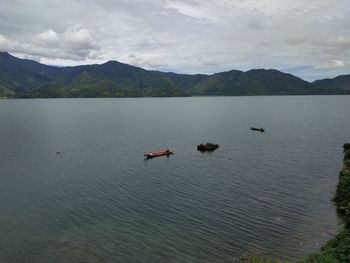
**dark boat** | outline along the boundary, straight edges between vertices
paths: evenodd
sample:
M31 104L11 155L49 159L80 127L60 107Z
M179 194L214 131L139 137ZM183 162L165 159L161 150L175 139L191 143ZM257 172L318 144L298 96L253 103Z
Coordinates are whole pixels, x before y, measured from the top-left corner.
M155 152L144 154L145 160L146 160L157 157L164 156L169 156L173 154L174 154L174 150L167 149L166 151L160 152Z
M253 127L249 128L254 131L266 132L265 131L265 129L261 127L262 128L258 128Z

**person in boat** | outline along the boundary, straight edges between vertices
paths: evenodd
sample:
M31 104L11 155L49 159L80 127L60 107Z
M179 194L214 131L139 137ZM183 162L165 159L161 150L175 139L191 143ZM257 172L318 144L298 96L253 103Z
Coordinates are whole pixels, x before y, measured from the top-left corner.
M167 148L165 152L168 156L174 153L174 149Z

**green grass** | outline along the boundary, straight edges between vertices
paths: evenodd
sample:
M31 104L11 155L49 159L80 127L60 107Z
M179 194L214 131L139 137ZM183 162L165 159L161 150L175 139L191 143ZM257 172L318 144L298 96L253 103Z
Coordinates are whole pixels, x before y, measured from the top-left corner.
M319 253L314 254L310 256L304 261L299 261L299 263L350 263L350 232L347 228L339 234L331 240L323 247Z

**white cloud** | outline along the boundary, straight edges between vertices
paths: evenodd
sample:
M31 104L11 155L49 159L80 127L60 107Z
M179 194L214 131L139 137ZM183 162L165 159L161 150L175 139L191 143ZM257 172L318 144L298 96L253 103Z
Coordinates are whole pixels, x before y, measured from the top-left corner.
M4 36L0 34L0 51L8 51L10 48L10 41Z
M303 69L296 71L300 77L344 73L350 60L350 6L348 0L212 0L205 1L197 0L154 0L144 1L140 0L118 1L106 0L94 1L78 0L74 1L34 0L29 1L19 0L15 3L10 0L1 0L0 5L0 49L36 59L46 63L73 65L89 63L100 63L112 59L155 70L172 70L185 73L210 73L233 69L247 70L252 68ZM332 66L332 71L324 71L325 65ZM333 60L344 61L344 65Z
M58 33L51 29L42 32L31 38L29 38L22 42L0 35L0 50L12 52L23 56L24 57L40 60L44 58L49 59L57 59L82 61L99 58L99 50L100 48L97 42L92 37L89 31L84 28L76 26L70 26L62 33Z
M79 48L90 49L98 49L98 45L96 41L94 40L93 39L89 31L86 29L82 27L76 26L71 26L67 28L67 29L63 34L65 45Z
M213 16L211 12L208 12L207 8L204 7L206 6L201 5L197 2L194 2L191 4L179 1L167 1L167 3L166 8L171 9L172 9L185 16L196 19L205 20L209 21L210 22L218 22L218 21L217 17Z
M48 30L44 32L40 33L39 33L37 37L39 41L45 44L53 44L57 43L58 39L59 38L57 33L51 29Z
M329 62L323 64L317 65L314 67L317 69L331 69L344 68L348 66L348 65L345 61L337 59L334 59Z

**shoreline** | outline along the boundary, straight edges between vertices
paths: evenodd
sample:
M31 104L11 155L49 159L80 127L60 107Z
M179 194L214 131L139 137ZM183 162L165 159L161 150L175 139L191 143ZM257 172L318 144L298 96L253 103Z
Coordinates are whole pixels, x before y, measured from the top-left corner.
M200 95L178 96L133 96L127 97L129 96L113 97L114 96L106 97L1 97L0 95L0 100L21 100L44 99L137 99L158 98L162 99L165 98L213 98L220 97L218 98L233 97L240 97L240 98L244 97L248 98L251 97L307 97L318 96L322 97L327 96L350 96L350 94L271 94L269 95L267 94L263 95Z
M344 157L343 160L343 165L338 178L338 182L335 195L332 200L336 206L337 212L342 222L343 226L342 230L332 239L327 242L325 246L322 247L320 252L310 255L306 260L298 261L298 263L335 263L337 262L342 263L346 263L350 262L350 143L345 143L343 146Z
M341 230L337 234L337 235L330 240L317 252L310 255L305 260L297 260L296 263L350 263L350 143L345 143L343 146L343 153L344 153L342 169L339 173L339 177L335 195L332 201L336 207L337 213L343 225ZM254 256L240 256L240 263L282 263L282 261L267 256L259 255Z

